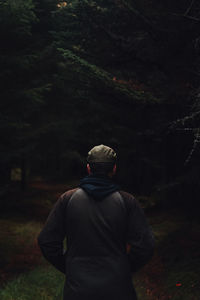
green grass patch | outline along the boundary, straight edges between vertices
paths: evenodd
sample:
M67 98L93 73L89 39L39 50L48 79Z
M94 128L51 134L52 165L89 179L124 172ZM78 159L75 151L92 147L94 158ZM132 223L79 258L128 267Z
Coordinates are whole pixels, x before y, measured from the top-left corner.
M0 261L4 262L5 264L10 262L13 257L14 256L18 254L26 252L28 250L36 245L36 239L41 229L41 223L33 221L27 222L20 221L14 220L9 220L3 219L5 220L0 220L0 238L1 242L0 253Z
M200 290L200 247L199 249L200 241L200 225L196 222L185 222L185 224L180 228L173 232L168 236L162 242L159 246L159 254L162 258L165 268L165 277L166 279L165 284L167 289L173 300L189 300L187 299L195 300L199 300Z
M138 300L142 299L143 300L147 300L149 299L147 293L148 288L145 284L145 283L141 281L139 277L135 276L137 277L134 280L134 286L137 294Z
M18 219L12 220L6 219L0 220L0 238L1 242L0 253L0 270L1 268L0 277L0 284L1 284L16 275L20 273L31 269L40 264L44 264L44 259L43 259L39 248L37 244L37 237L41 229L42 225L41 223L34 221L24 222L26 221L16 218Z
M156 249L155 254L151 261L139 272L135 274L134 279L136 290L138 294L138 300L153 300L157 299L162 300L166 300L170 299L175 300L199 300L200 290L200 246L200 225L197 221L189 220L184 216L176 215L164 212L166 213L157 213L150 217L149 220L154 232L156 240Z
M61 273L57 271L52 267L39 267L32 271L22 274L15 279L6 284L3 288L0 289L0 299L3 300L62 300L62 293L64 281L64 277Z

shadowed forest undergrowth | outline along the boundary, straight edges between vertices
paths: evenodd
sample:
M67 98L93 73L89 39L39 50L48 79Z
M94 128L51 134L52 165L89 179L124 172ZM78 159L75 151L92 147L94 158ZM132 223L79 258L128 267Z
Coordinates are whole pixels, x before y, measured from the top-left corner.
M67 185L62 185L34 184L30 188L18 202L18 209L13 213L4 213L4 217L0 219L0 232L1 246L0 259L1 273L0 282L1 286L0 291L0 300L46 300L61 299L64 280L64 276L49 265L42 257L37 244L36 238L46 218L51 207L60 194L70 187ZM156 238L157 247L154 256L150 263L133 276L133 280L138 294L138 299L153 300L165 300L170 299L179 300L198 300L200 292L199 276L200 274L200 251L199 246L200 238L198 234L200 226L197 222L176 209L165 211L161 211L157 209L152 209L146 213L153 230ZM21 205L24 210L19 210Z

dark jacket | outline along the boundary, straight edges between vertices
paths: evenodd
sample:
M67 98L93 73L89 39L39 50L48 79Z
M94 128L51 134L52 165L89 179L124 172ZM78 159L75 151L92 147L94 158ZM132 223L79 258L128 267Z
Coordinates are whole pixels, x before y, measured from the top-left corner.
M102 197L96 199L95 194L90 193L91 189L86 185L82 184L83 187L68 191L62 195L56 203L48 218L46 223L38 238L39 245L45 258L59 270L66 275L66 279L64 289L64 300L132 300L136 299L136 295L132 282L132 272L136 271L145 264L146 264L153 254L154 244L154 239L150 228L147 222L142 209L133 196L122 191L117 191L117 188L110 189L108 193ZM67 251L63 253L63 241L66 236L67 240ZM127 242L130 246L130 250L127 255Z

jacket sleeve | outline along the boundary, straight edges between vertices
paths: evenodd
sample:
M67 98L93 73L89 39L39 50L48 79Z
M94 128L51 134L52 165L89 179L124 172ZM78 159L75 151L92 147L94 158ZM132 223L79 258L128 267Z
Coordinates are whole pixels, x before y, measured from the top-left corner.
M41 250L44 257L55 267L60 271L64 273L65 273L65 256L63 248L63 242L66 235L65 230L64 220L65 210L65 206L63 202L63 197L61 196L56 203L53 208L49 215L47 220L43 228L38 237L38 244Z
M138 202L133 196L128 194L129 196L127 200L128 202L128 215L127 242L129 246L128 256L130 263L132 272L136 271L146 264L151 258L153 255L155 244L153 233L148 223L144 214L143 210Z

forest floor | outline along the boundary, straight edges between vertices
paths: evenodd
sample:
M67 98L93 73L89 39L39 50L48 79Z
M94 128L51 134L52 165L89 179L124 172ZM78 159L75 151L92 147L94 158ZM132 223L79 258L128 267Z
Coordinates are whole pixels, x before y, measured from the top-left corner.
M42 257L37 244L36 238L52 206L53 202L66 190L75 184L64 185L58 184L54 185L37 183L30 186L27 192L21 193L14 192L5 200L0 220L0 238L1 242L0 251L0 300L50 300L61 299L64 276L48 264ZM175 209L165 211L155 210L147 211L146 214L155 234L157 244L155 253L151 261L135 275L133 279L138 295L138 300L200 300L200 225L198 221Z

